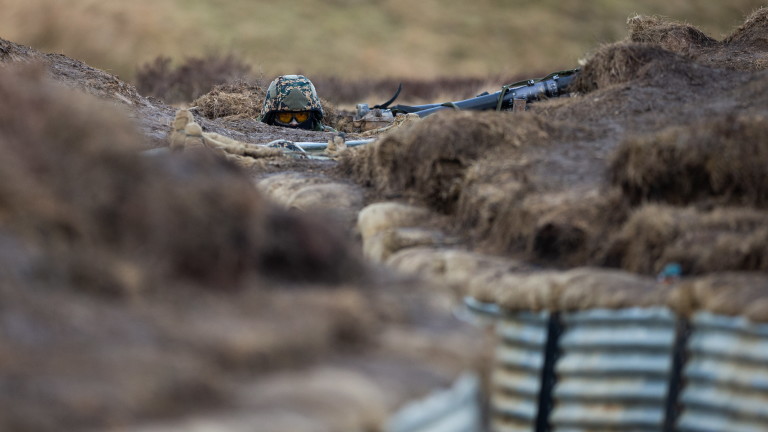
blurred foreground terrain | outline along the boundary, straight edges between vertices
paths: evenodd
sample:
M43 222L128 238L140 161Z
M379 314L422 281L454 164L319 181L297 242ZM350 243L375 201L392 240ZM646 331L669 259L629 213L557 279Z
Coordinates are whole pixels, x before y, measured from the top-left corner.
M143 96L127 81L68 56L46 53L0 38L0 149L0 402L0 429L18 431L99 430L161 431L180 430L382 430L395 410L455 381L464 371L488 371L489 339L482 330L455 319L453 311L464 294L527 310L668 304L683 315L699 308L768 322L768 95L768 9L758 9L720 36L680 22L649 16L635 16L610 44L592 46L569 97L532 104L526 112L449 112L410 122L376 135L376 142L359 148L337 147L318 161L280 152L224 157L207 150L148 155L144 150L168 146L176 109L159 100ZM329 141L335 134L276 128L256 122L252 113L264 88L243 84L215 88L196 100L193 120L205 131L255 145L282 138L294 141ZM648 290L603 296L589 289L567 291L574 267L588 280L609 271ZM684 276L674 297L652 278L670 262L679 263ZM341 130L350 126L329 102L329 122ZM749 281L739 295L721 295L741 281ZM551 276L544 290L537 280L542 274ZM185 142L204 138L187 133Z

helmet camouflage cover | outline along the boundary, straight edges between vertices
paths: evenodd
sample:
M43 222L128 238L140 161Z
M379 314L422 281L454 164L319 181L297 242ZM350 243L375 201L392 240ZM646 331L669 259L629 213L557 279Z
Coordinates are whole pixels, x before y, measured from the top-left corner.
M284 75L278 77L272 81L268 88L259 118L262 121L269 123L276 112L283 111L312 111L316 120L320 121L324 115L321 103L314 86L307 78L302 75Z

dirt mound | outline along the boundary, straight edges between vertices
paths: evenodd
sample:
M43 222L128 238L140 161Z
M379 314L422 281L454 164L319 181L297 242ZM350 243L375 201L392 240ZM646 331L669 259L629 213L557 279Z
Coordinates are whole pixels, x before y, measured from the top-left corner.
M692 61L701 65L735 71L760 71L768 68L768 8L761 8L748 17L743 25L722 41L717 41L690 25L659 17L635 16L627 21L629 33L626 41L604 46L591 55L572 85L574 91L585 93L614 84L626 83L645 74L668 75L671 67L678 68ZM689 78L706 73L700 69L694 71L687 65ZM704 80L714 79L709 73Z
M683 205L703 199L718 204L731 204L764 207L768 204L768 173L765 168L768 164L768 149L764 144L768 138L767 116L762 114L730 115L683 127L672 127L652 135L635 137L626 140L617 150L611 165L612 180L634 204L643 201L661 201L673 204Z
M662 18L638 16L628 19L628 26L630 31L629 40L635 42L650 43L684 56L702 64L733 70L752 71L764 70L768 65L768 39L766 35L768 28L768 9L761 8L751 14L743 24L722 41L718 41L706 35L694 27Z
M464 171L483 154L504 148L514 148L523 145L535 145L547 136L547 122L532 116L521 116L519 120L513 122L505 113L483 112L451 112L427 118L411 127L400 129L384 137L378 142L359 151L349 152L342 161L342 168L347 170L361 183L375 187L379 192L387 196L406 191L443 212L453 212L462 188L461 181Z
M741 48L756 49L762 51L768 50L768 8L763 7L755 11L746 18L745 22L727 37L723 41L723 43L735 48Z
M320 100L324 111L323 124L332 128L340 132L360 132L352 126L351 116L338 109L335 105L328 100L320 96Z
M604 46L597 50L591 57L587 63L583 66L571 85L571 90L580 93L586 93L612 85L625 83L637 78L648 68L657 68L665 64L680 62L680 56L655 45L638 43L617 43Z
M265 91L259 85L244 82L232 83L234 84L217 85L211 91L192 102L192 105L197 107L199 112L207 118L212 119L223 117L236 116L240 117L253 118L257 117L260 113L265 96Z
M669 20L664 18L653 16L638 16L628 18L627 25L630 33L628 39L633 42L653 44L675 53L686 54L692 50L716 45L718 41L706 35L698 29L690 25Z
M629 271L650 274L658 273L667 263L676 262L682 266L684 274L699 274L737 269L768 271L768 213L759 210L740 208L718 208L711 211L703 211L692 208L647 205L636 210L616 234L610 238L605 258L605 264L621 267Z
M461 231L470 235L473 240L488 252L510 254L516 257L524 256L541 264L582 265L588 262L611 228L622 221L628 209L618 191L590 186L575 186L565 190L552 185L551 178L545 179L538 178L531 168L533 158L528 152L514 157L497 158L492 155L479 161L468 170L464 178L463 192L460 198L456 219Z
M564 193L532 194L524 199L517 207L508 208L499 216L517 220L528 218L527 223L520 226L532 227L531 232L518 232L520 228L511 223L497 225L497 230L492 233L492 238L510 238L510 236L519 236L525 239L525 252L539 264L551 264L570 267L588 264L596 252L602 249L606 238L612 230L616 228L626 215L627 209L616 190L590 190ZM510 245L502 245L508 249Z

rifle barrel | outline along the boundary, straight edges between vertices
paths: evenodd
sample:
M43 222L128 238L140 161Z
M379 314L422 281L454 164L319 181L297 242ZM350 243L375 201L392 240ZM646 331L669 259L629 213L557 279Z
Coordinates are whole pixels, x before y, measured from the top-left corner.
M476 97L460 101L440 104L431 104L411 106L398 105L391 108L395 110L399 110L409 113L415 113L421 117L425 117L439 111L450 109L471 110L487 110L496 109L500 96L502 100L502 108L510 108L516 99L523 99L529 102L544 98L557 97L567 92L567 88L578 73L577 69L552 74L539 80L531 80L520 85L515 85L491 94Z

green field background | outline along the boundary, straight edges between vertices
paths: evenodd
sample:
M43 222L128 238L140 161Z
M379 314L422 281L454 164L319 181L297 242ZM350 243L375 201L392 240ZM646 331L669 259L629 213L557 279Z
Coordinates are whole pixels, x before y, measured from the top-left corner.
M627 18L636 14L665 16L697 26L712 37L721 38L741 23L745 15L766 2L747 0L638 0L555 1L551 0L332 0L286 1L222 0L0 0L0 37L48 52L62 53L132 81L138 66L162 55L179 62L188 57L231 53L251 65L255 73L266 77L299 72L311 76L336 76L349 79L402 77L427 79L449 76L541 75L554 70L577 67L578 61L601 44L625 38Z

